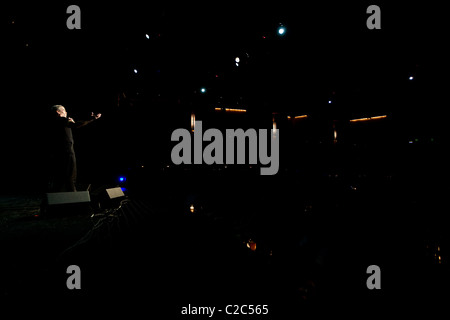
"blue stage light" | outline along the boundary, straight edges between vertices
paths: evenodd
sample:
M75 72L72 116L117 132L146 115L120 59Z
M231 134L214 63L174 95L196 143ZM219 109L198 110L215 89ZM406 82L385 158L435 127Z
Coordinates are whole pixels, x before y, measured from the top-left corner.
M126 181L126 178L124 177L119 177L119 181L122 182Z

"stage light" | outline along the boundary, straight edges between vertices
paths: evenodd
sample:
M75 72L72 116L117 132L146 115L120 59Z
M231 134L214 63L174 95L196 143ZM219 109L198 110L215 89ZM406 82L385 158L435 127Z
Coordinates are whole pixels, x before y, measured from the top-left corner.
M297 116L291 117L292 116L287 116L288 119L297 119L306 118L309 116L305 115L299 115L301 116Z
M241 58L237 57L236 56L235 61L236 66L239 66L240 59Z
M330 104L333 102L330 100L327 102Z
M150 38L149 34L147 34L145 35L147 39L151 39Z
M190 207L190 212L193 213L194 213L195 209L193 203Z
M136 75L138 73L137 69L135 69L133 70Z
M194 132L195 128L195 114L193 113L191 113L191 131Z
M253 251L257 250L256 249L256 242L251 239L250 238L246 244L247 248L251 249Z
M415 77L411 76L410 75L409 80L413 80L414 78Z
M376 116L363 118L353 119L349 121L352 122L368 121L382 119L387 118L387 115L383 115L381 116Z
M284 35L286 31L285 27L281 26L278 28L278 34L280 35Z
M119 181L122 182L126 181L126 177L119 177Z
M388 117L385 115L381 115L383 116L376 116L370 117L371 120L382 119Z
M228 112L245 112L248 110L243 109L229 108L225 108L225 111Z
M206 92L206 88L202 88L200 89L201 93L205 93Z

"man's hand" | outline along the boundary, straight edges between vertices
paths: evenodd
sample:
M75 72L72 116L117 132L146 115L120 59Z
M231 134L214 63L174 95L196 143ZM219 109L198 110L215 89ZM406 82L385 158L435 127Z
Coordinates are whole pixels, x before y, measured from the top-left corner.
M96 115L94 115L93 111L91 114L92 118L93 116L95 120L99 119L101 116L101 114L100 113Z
M76 122L71 118L69 116L68 121L74 123Z

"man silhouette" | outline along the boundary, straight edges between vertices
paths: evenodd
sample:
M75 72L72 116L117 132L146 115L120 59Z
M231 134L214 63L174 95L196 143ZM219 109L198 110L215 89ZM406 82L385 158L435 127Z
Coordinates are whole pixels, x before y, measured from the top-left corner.
M54 105L52 108L53 119L52 128L52 144L53 154L52 173L53 171L50 187L50 191L59 192L76 191L76 179L77 175L76 158L74 148L74 142L72 132L72 128L78 128L86 125L100 118L102 114L97 114L91 113L92 119L85 121L75 121L69 117L64 106L60 105Z

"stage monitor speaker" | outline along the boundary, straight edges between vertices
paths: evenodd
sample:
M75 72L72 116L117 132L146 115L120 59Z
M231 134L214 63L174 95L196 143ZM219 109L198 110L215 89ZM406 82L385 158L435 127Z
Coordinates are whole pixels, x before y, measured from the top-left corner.
M79 191L77 192L65 192L47 193L45 198L41 206L41 215L61 215L68 214L91 213L91 200L90 196L89 191Z
M88 203L91 201L89 191L81 191L77 192L63 192L51 193L47 193L47 203L49 206L54 205L75 204L78 203Z
M113 199L118 198L126 196L125 195L120 187L118 187L114 188L106 189L107 194L109 198L109 199Z

